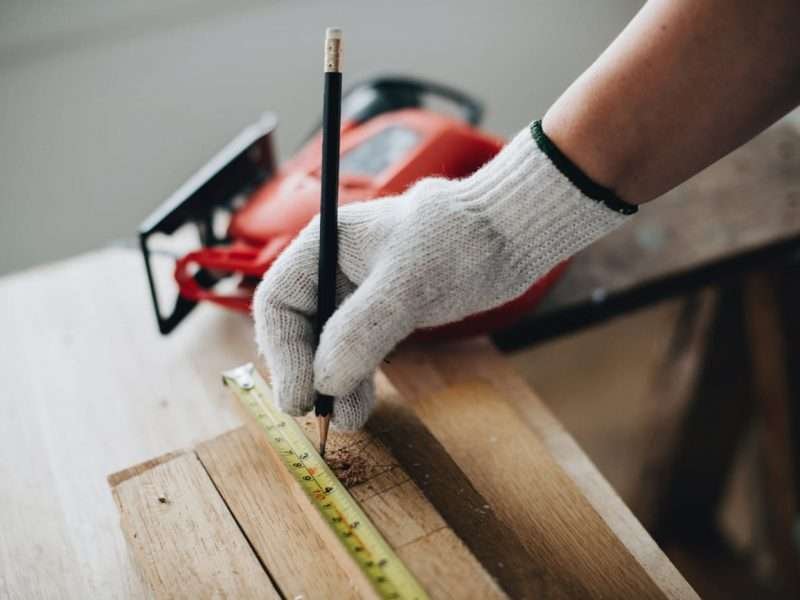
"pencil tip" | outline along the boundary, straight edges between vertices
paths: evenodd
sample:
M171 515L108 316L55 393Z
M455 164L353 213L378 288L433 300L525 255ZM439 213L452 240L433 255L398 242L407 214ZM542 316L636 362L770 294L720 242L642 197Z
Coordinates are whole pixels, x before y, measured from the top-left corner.
M322 458L324 458L329 428L330 419L330 415L327 415L318 417L319 445L319 453Z

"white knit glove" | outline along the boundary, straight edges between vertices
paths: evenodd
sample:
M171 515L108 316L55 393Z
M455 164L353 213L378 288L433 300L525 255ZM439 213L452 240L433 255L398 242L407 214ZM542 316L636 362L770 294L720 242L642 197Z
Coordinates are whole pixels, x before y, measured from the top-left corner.
M253 308L258 346L270 366L277 406L293 415L303 415L313 408L315 389L335 397L332 424L339 429L356 430L364 424L374 403L372 379L376 367L395 346L417 328L442 325L500 305L519 296L555 264L572 255L624 222L626 211L585 196L539 147L528 128L519 133L495 158L465 180L424 179L399 196L345 206L339 210L339 308L325 325L315 354L313 324L317 301L318 219L311 222L275 262L255 292Z

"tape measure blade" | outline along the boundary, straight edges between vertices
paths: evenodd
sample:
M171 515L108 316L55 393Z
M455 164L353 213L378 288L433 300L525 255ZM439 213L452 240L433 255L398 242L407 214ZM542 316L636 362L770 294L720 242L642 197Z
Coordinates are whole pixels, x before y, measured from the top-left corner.
M326 526L320 528L333 545L344 550L346 558L352 560L370 587L380 598L393 599L426 600L428 596L416 579L398 557L366 514L318 453L315 446L292 417L281 412L274 406L271 390L251 362L223 373L223 381L231 390L264 434L270 446Z

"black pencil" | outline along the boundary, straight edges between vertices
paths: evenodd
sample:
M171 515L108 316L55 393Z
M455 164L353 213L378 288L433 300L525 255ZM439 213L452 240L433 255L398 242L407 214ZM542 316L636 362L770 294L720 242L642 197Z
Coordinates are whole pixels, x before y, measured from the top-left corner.
M340 68L341 46L342 37L340 28L327 28L325 43L324 88L322 138L320 229L320 238L318 276L318 304L316 326L317 341L325 324L336 308L336 276L338 249L337 224L339 166L342 75ZM317 393L315 400L315 413L318 418L320 455L324 457L330 420L333 409L333 397Z

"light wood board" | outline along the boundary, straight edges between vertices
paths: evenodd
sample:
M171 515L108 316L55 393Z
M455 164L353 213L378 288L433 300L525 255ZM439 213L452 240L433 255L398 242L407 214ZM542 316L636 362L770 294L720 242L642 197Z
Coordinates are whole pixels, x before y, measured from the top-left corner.
M238 527L194 453L186 453L141 472L113 487L115 500L120 508L122 527L144 576L158 598L280 598Z
M402 397L466 475L502 523L515 530L541 572L542 592L557 597L587 597L688 598L697 596L584 454L574 452L576 445L533 392L486 339L435 346L402 348L383 368Z
M7 343L0 344L3 418L0 422L0 502L6 508L0 516L0 596L34 598L148 598L148 587L133 563L131 549L125 542L105 476L176 449L191 448L241 424L228 392L219 385L219 372L255 358L249 318L201 306L172 336L160 337L154 325L140 256L133 250L110 249L0 280L0 321ZM662 589L676 588L670 597L681 597L686 584L570 437L540 404L519 412L552 455L618 537ZM461 488L425 484L425 462L415 448L406 448L404 469L454 532L493 576L508 565L488 565L484 532L508 531L507 525L494 515L483 516L476 510L459 512L448 498ZM369 429L383 441L404 435L373 430L382 421L378 412ZM466 488L472 507L482 508L482 498L474 486ZM449 449L434 438L432 446L449 457ZM469 529L470 516L487 527ZM390 449L400 461L400 440ZM420 422L413 410L412 430Z
M173 454L109 478L121 512L121 524L132 547L143 576L158 598L205 598L230 587L230 569L220 568L256 556L263 569L257 585L277 588L285 598L350 598L371 597L353 585L355 566L334 556L330 542L323 540L312 520L317 517L305 511L282 466L261 434L243 427L199 445L195 451L177 456ZM369 478L350 489L374 524L434 598L464 598L487 599L507 597L381 443L364 433L337 437L337 443L357 447L368 465ZM229 558L217 555L203 562L196 547L206 545L209 539L231 549ZM261 588L238 590L236 597L249 598L264 597ZM199 495L195 502L186 501L185 491ZM184 589L175 583L189 576ZM164 479L173 474L172 482ZM193 468L187 477L187 466ZM228 522L238 525L233 530Z
M433 347L401 349L384 369L396 386L383 377L379 378L379 407L364 433L333 436L329 453L345 445L366 462L367 479L351 486L351 492L424 587L436 598L510 598L693 598L694 593L620 502L602 503L599 512L553 457L550 450L505 396L516 396L516 403L541 404L488 343L480 341ZM331 541L319 535L319 517L307 507L259 431L240 429L197 447L197 452L216 488L278 588L286 597L356 597L363 594L353 590L358 580L353 563L331 552ZM584 464L581 476L593 481L595 502L602 498L601 478ZM300 419L310 438L314 440L314 421Z

